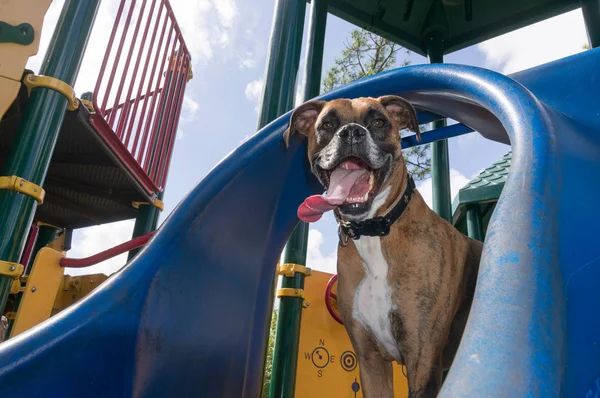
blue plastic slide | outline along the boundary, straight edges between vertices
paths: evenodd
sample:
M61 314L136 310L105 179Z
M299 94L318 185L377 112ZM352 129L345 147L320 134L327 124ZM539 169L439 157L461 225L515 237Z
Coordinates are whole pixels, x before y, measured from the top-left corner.
M509 177L489 227L473 308L459 352L442 390L441 397L577 397L598 396L600 384L600 233L600 214L598 210L600 163L600 50L593 50L508 77L478 68L453 65L427 65L402 68L356 82L323 98L370 96L398 94L409 99L422 110L437 113L462 122L490 139L513 144L513 160ZM133 261L85 299L42 324L0 346L0 397L256 397L260 387L272 282L277 259L297 220L296 208L308 196L322 191L309 171L304 145L298 137L287 150L281 138L289 118L288 113L263 129L216 166L179 205L150 243Z

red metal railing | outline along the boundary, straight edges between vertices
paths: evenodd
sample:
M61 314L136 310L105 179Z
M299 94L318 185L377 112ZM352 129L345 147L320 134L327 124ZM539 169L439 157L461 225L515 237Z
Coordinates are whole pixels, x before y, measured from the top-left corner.
M168 0L122 0L118 8L105 56L101 65L92 100L96 114L90 117L91 124L105 140L107 145L123 163L146 191L151 194L164 188L173 149L185 88L191 72L191 58ZM107 137L111 130L115 137Z
M116 246L86 258L77 259L69 258L61 258L60 263L61 267L82 268L91 266L119 255L138 248L144 246L154 234L155 230L144 235L140 236Z

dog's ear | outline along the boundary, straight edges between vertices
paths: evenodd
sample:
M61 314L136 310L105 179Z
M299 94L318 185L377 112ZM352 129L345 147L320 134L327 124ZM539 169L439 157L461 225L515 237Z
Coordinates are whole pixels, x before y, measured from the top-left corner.
M305 103L296 108L292 114L289 125L283 136L286 145L288 148L292 135L297 131L306 136L307 136L310 128L316 121L319 114L323 108L326 102L318 100L313 100Z
M419 125L416 112L411 103L398 96L390 95L386 96L378 97L379 102L381 103L388 113L397 123L400 129L406 128L416 133L417 140L421 141Z

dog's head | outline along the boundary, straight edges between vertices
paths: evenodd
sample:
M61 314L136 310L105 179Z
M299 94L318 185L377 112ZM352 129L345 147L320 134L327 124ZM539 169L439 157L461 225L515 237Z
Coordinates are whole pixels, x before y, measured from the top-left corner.
M359 218L369 212L375 198L387 181L395 167L400 166L405 167L402 156L400 130L407 129L414 131L420 141L420 133L415 110L409 102L397 96L390 95L377 98L337 99L329 102L316 100L307 102L300 106L293 112L289 128L284 134L285 141L288 145L293 134L297 131L308 138L308 156L313 172L328 192L329 203L335 204L341 214L353 218Z

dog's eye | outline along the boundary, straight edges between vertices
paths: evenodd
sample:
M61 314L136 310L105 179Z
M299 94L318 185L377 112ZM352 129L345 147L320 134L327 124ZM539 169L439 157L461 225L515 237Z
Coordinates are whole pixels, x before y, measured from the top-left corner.
M377 119L372 122L372 124L373 126L379 128L379 127L383 127L385 124L385 122L381 119Z
M322 129L327 130L331 128L332 126L333 125L329 122L323 122L320 127Z

